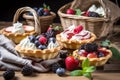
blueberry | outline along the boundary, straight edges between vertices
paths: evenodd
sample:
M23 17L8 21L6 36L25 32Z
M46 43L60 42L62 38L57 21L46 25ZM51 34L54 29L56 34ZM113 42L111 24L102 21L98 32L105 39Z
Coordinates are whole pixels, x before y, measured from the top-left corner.
M39 49L43 50L47 48L45 45L39 45L38 48Z
M104 53L100 52L98 53L98 57L104 57L105 56Z
M52 40L55 44L56 41L56 38L54 37L50 37L48 42L49 44Z
M44 9L43 8L39 8L37 11L38 15L40 16L44 15L43 14Z
M30 35L29 38L30 42L33 42L33 44L35 40L35 36L34 35Z
M35 39L38 40L39 40L39 38L43 35L38 35L38 37L37 35Z
M37 48L38 46L42 44L37 40L35 40L34 44L35 44Z
M51 13L47 12L44 12L43 15L45 16L47 16Z
M98 13L94 12L89 12L88 16L91 17L100 17L100 15Z
M65 75L65 69L60 67L60 68L57 69L56 72L57 75L61 76Z

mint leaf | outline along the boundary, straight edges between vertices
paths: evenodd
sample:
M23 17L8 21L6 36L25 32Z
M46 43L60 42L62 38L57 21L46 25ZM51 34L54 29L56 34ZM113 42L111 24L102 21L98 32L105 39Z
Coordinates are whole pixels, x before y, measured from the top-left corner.
M82 67L84 70L85 67L89 67L90 65L89 59L87 57L82 63Z
M112 47L108 48L112 51L112 58L114 58L120 60L120 53L116 48Z
M76 15L81 15L81 10L79 9L75 9L76 13Z
M95 66L91 66L89 67L85 67L87 68L85 72L93 72L97 69L96 68Z
M75 70L69 73L71 74L69 75L74 76L82 76L82 70Z
M110 45L110 41L108 40L104 40L106 41L102 41L100 45L103 46L109 46Z
M92 79L92 77L91 73L87 73L89 72L86 73L82 75L86 77L88 77L86 78Z

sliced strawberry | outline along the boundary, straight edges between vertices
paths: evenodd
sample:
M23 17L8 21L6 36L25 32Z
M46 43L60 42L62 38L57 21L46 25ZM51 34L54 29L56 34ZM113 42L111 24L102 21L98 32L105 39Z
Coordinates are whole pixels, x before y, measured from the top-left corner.
M24 30L30 32L28 31L33 31L34 29L34 27L32 26L24 25L23 28L24 26Z
M71 39L74 34L75 33L67 33L67 39Z
M12 32L13 28L13 26L9 26L11 27L7 27L5 30L5 31L10 32Z
M78 34L79 32L83 30L83 26L81 25L77 26L74 30L74 34Z

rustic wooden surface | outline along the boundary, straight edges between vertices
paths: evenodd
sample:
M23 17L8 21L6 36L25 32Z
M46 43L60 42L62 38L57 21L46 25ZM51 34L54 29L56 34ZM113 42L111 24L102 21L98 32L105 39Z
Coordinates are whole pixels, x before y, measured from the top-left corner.
M97 70L92 74L93 76L93 80L120 80L120 61L114 61L109 64L107 64L101 67L97 67ZM69 76L60 77L53 73L38 73L34 76L28 77L21 76L23 75L19 72L16 72L16 75L15 80L48 80L46 79L53 80L88 80L88 79L82 76L77 77L73 77ZM108 39L112 42L115 43L117 42L117 44L119 47L120 50L120 27L119 25L115 25L114 32L112 33L115 33L111 36L108 36L102 39L97 40L99 41L103 40ZM0 22L0 29L4 28L5 27L11 26L12 24L12 22L6 22L2 21L4 22ZM3 71L0 71L0 80L4 80L2 76ZM54 24L57 25L61 25L58 23Z

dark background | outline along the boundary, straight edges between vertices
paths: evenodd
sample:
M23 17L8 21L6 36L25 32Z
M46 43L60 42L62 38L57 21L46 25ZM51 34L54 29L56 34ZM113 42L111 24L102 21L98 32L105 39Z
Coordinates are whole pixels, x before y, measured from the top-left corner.
M59 17L57 13L58 9L67 3L72 1L74 0L2 0L4 1L0 1L0 21L12 21L13 19L13 17L15 13L18 8L26 6L35 7L41 7L43 4L44 3L50 6L51 10L57 14L57 16L54 21L55 22L60 22ZM120 4L120 0L118 0L118 5L116 2L116 0L109 0L113 2L119 6Z

